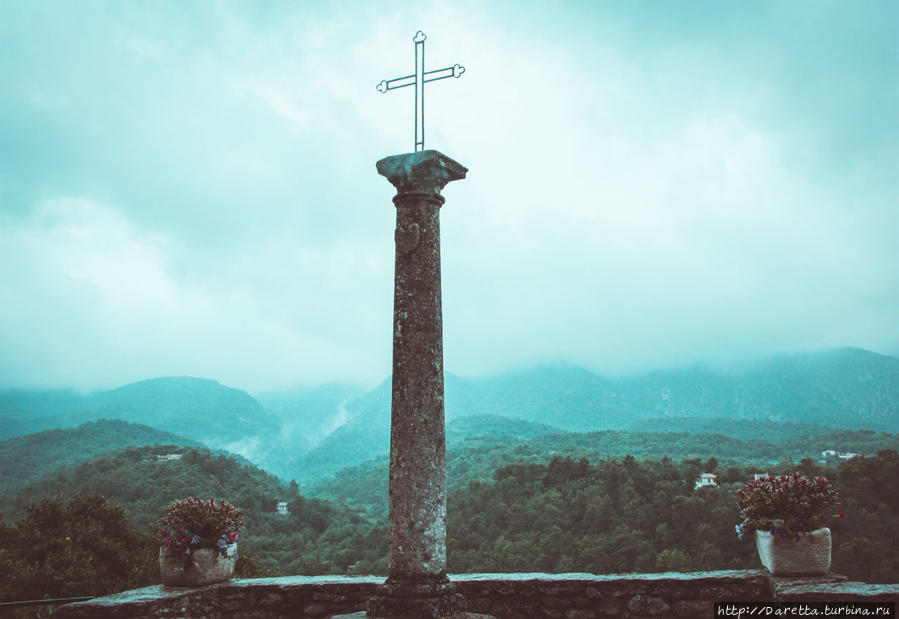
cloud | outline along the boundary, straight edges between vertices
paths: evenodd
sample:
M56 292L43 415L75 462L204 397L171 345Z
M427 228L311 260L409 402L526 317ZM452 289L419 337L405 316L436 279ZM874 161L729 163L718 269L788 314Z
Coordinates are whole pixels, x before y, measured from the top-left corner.
M448 186L441 216L447 369L471 375L561 357L607 372L847 345L899 354L895 309L899 304L897 180L896 39L889 27L896 5L876 2L859 11L837 4L767 3L747 7L704 2L672 14L636 4L477 3L460 2L225 5L135 5L6 4L0 11L0 33L10 52L1 58L0 252L9 268L1 277L0 369L8 385L106 386L161 374L203 375L255 389L351 377L374 383L390 372L394 191L373 167L382 156L412 150L412 91L375 92L377 81L411 72L414 32L427 32L427 68L463 64L465 75L426 86L426 141L471 168L467 179Z
M3 263L23 265L15 274L2 280L0 299L5 310L0 332L3 349L18 353L2 357L5 385L115 385L156 375L184 374L216 377L235 385L272 386L333 379L348 366L372 376L371 353L357 346L327 320L329 304L350 306L364 328L369 328L364 303L352 304L356 293L341 285L342 274L358 269L377 269L382 265L362 264L346 247L314 251L271 251L223 265L223 273L185 274L178 263L190 257L170 239L133 225L118 209L85 198L61 197L45 202L24 224L2 227ZM270 261L297 266L307 281L285 282L283 269L273 269ZM257 277L267 272L273 276L260 287Z

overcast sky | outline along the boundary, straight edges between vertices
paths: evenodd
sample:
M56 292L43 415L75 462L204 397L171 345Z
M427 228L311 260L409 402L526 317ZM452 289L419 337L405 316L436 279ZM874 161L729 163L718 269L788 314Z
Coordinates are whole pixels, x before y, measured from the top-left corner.
M427 143L470 168L468 179L448 185L441 215L446 370L469 377L561 358L604 374L741 359L854 345L895 356L899 343L899 2L467 2L62 2L5 0L0 10L0 387L105 388L162 375L203 376L255 392L340 379L375 384L390 373L395 211L392 186L374 170L376 159L413 150L412 89L377 93L378 81L412 73L414 32L426 32L426 69L463 64L463 77L427 85Z

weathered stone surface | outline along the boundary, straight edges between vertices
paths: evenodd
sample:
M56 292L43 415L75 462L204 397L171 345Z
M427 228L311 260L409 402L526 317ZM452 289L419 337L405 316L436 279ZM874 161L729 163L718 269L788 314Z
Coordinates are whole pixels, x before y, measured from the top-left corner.
M446 567L446 484L443 358L439 210L445 199L439 193L448 182L464 178L465 168L437 151L430 150L385 158L377 163L377 169L399 190L394 199L397 212L394 309L390 465L390 576L392 580L415 579L444 575Z
M673 609L676 616L690 618L712 616L714 613L714 602L710 601L697 601L681 600L673 603Z
M670 605L664 601L661 597L645 595L636 595L627 603L627 609L632 613L636 615L659 615L667 613L670 609Z
M547 585L542 585L538 587L538 591L542 594L556 596L568 596L581 593L585 588L579 584L570 584L552 583Z
M568 597L562 596L556 596L546 595L540 598L540 602L544 608L568 608L572 605L572 601Z
M447 183L464 178L467 169L438 151L428 150L384 158L377 163L377 170L396 187L395 272L389 497L389 579L368 604L369 615L381 617L443 617L462 609L461 598L446 577L446 477L442 319L439 210L444 202L441 192Z
M762 569L680 575L662 574L590 575L586 574L469 574L451 577L457 591L469 598L469 612L489 613L498 619L543 619L550 617L569 619L588 616L633 619L649 617L708 617L714 601L899 601L899 585L870 585L833 579L775 579ZM116 619L123 617L142 619L165 617L213 617L223 619L251 619L255 617L281 617L316 619L354 612L358 618L374 619L359 613L384 579L373 577L287 577L279 578L234 580L228 583L195 589L174 589L156 586L60 607L55 615L61 619ZM721 596L716 598L700 596L702 591ZM774 588L772 581L777 581L777 597ZM428 593L425 587L418 594ZM555 587L555 595L548 594Z
M426 150L422 151L387 157L377 162L376 166L378 173L385 177L395 186L399 193L420 192L426 192L439 194L449 182L464 179L468 169L457 162L436 150Z
M442 578L393 580L389 579L368 602L367 609L369 617L380 619L443 619L454 615L465 608L464 598L456 592L456 588L444 575Z
M600 600L596 608L602 614L606 616L620 616L624 608L624 604L625 600L622 598L612 598Z
M277 607L283 604L283 595L277 592L267 591L261 594L258 598L258 605L264 607Z
M784 601L797 602L819 601L850 602L899 602L899 584L870 584L859 582L804 582L800 581L793 583L782 581L775 585L778 598Z

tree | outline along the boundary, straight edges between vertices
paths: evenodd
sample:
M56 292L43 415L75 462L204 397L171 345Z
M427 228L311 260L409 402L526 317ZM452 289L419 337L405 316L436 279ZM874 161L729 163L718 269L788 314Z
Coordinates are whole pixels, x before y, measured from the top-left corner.
M138 532L128 520L123 509L98 495L77 495L66 505L61 497L47 499L26 508L26 517L11 526L3 526L3 562L9 566L9 574L0 585L0 595L4 600L49 598L88 595L97 596L159 582L156 542L150 535Z

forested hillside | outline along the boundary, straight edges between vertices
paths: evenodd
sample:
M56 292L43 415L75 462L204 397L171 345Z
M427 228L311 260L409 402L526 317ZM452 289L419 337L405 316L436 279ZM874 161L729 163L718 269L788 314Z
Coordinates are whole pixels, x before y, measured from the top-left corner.
M547 462L518 462L498 468L487 481L473 481L450 492L448 504L448 568L452 572L584 571L598 573L710 570L759 567L752 540L738 541L733 528L740 521L734 493L758 468L724 467L715 461L625 458L595 461L556 455ZM69 570L79 569L61 549L66 526L78 537L82 561L101 562L96 570L73 572L72 581L98 587L157 578L149 566L153 543L149 537L144 552L100 554L120 543L143 544L137 537L172 498L193 494L228 498L247 510L247 530L240 540L244 574L386 573L387 533L384 518L362 517L329 502L293 494L287 516L276 516L269 507L272 496L291 492L256 469L187 447L182 461L149 461L154 449L136 447L76 468L76 475L48 480L27 489L34 496L91 489L106 493L106 499L76 499L68 516L62 500L36 506L16 524L0 522L0 559L14 571L0 592L8 597L16 594L16 579L73 595L81 593L68 587ZM899 563L894 550L899 542L899 453L884 449L878 456L852 459L835 468L822 468L807 460L793 466L771 468L774 475L797 469L830 477L840 494L845 517L832 520L834 571L867 582L899 582ZM693 489L699 471L716 470L721 487ZM136 533L106 503L121 503L138 528ZM135 474L150 480L142 486L134 486ZM33 543L46 534L48 543ZM128 556L127 565L114 563Z
M15 438L0 442L0 496L5 495L61 467L77 465L105 452L130 446L162 444L201 446L197 442L140 424L133 424L118 420L100 420L83 424L75 428L48 430Z
M696 461L639 461L631 457L592 464L588 460L557 457L545 464L521 462L496 470L493 482L471 482L468 487L450 495L448 510L448 563L450 572L586 571L595 573L709 570L731 568L757 568L759 564L753 541L738 541L733 526L740 521L734 491L749 479L754 469L719 469L720 488L692 489L699 472L713 465ZM810 474L823 474L833 480L847 517L832 519L834 572L869 582L899 582L899 561L894 550L899 546L899 453L886 449L875 457L845 461L837 470L819 468L808 460L795 467L773 469L771 473L785 473L798 468Z
M386 565L386 529L380 524L376 525L342 507L333 506L326 501L302 497L295 486L285 485L255 466L242 464L227 456L213 454L207 450L171 445L155 445L115 451L73 468L58 471L0 500L0 511L9 521L22 518L28 505L56 496L71 497L81 494L98 494L123 507L128 518L141 531L155 530L154 524L165 512L165 507L176 500L188 496L224 498L246 512L247 529L241 536L242 554L255 558L260 568L285 573L345 573L356 563L370 571L382 571ZM278 500L289 501L291 515L286 517L275 514ZM183 453L181 460L158 461L156 454Z
M594 462L631 455L643 459L659 459L666 457L676 460L716 458L722 466L751 466L760 471L772 470L806 458L818 459L826 448L874 456L883 449L899 450L899 436L868 431L851 431L845 430L808 437L795 438L778 443L755 440L742 440L726 436L685 433L607 431L588 433L569 433L521 438L512 436L496 437L471 437L449 444L447 448L447 466L448 486L451 491L465 487L470 481L490 481L496 470L521 460L544 464L557 455L575 458L585 457ZM342 470L333 477L302 490L306 493L338 502L380 517L387 513L388 462L385 457Z

